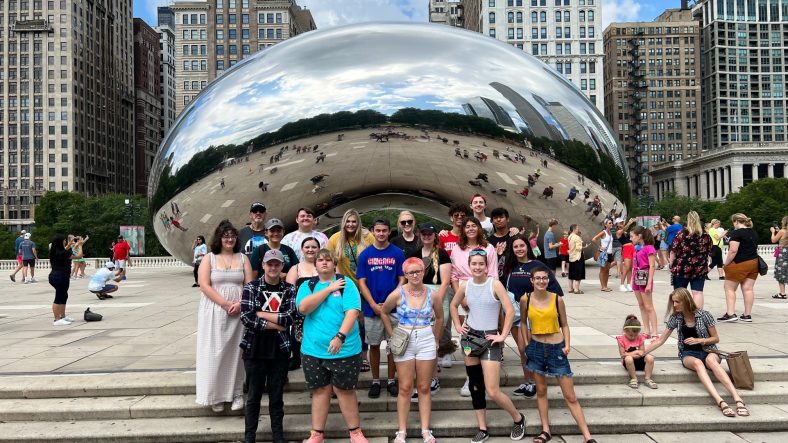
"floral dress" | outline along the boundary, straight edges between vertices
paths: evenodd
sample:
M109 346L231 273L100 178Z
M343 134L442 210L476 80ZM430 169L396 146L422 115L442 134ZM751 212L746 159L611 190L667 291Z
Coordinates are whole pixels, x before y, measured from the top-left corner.
M676 276L689 280L693 280L699 278L704 278L708 272L708 262L712 243L711 238L708 234L694 235L689 234L687 230L682 230L675 236L671 245L671 250L675 255L675 259L671 267L671 273Z

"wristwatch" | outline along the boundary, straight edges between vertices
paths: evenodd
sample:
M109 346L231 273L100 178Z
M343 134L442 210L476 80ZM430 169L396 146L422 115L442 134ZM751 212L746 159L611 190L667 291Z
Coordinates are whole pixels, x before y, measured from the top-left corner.
M337 335L336 333L335 337L340 339L340 341L344 343L346 338L346 335L340 331L341 332L337 332Z

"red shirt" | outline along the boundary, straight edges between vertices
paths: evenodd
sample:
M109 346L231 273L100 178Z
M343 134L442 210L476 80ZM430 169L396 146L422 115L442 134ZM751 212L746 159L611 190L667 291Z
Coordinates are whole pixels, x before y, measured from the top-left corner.
M127 260L130 249L130 246L125 240L118 243L113 247L114 257L115 260Z
M439 236L439 247L443 249L447 252L450 257L453 249L456 245L459 240L459 236L455 235L450 230L445 236Z
M569 246L568 242L568 238L562 237L559 241L560 245L559 250L559 254L562 255L568 255Z

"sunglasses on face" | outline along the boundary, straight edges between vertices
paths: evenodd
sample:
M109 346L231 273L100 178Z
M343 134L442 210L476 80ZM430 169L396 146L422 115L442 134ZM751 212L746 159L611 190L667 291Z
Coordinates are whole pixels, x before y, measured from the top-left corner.
M414 222L414 220L402 220L401 222L400 220L400 225L405 226L409 226L413 224Z
M249 211L255 214L262 214L266 213L266 210L264 209L255 209L251 211Z
M485 250L481 249L475 249L471 251L469 255L470 257L477 256L485 256L485 258L487 254Z

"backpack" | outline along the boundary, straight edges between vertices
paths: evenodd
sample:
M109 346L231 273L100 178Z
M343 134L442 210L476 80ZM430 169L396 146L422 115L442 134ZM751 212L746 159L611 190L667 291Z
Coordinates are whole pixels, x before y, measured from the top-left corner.
M316 276L312 277L307 281L310 291L314 293L315 288L319 281L319 276ZM345 277L341 274L335 274L335 278L338 279L344 279ZM344 294L344 287L339 290L340 294Z

